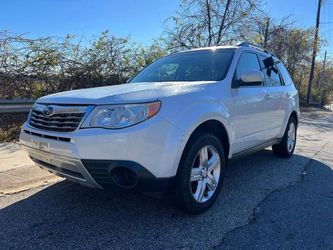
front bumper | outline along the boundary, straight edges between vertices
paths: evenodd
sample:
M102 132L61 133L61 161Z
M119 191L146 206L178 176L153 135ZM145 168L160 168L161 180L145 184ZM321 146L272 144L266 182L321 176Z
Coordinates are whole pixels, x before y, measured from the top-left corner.
M105 160L81 160L48 153L25 146L25 148L28 152L30 157L35 163L37 165L59 176L88 187L101 189L124 190L131 190L149 192L163 192L168 190L173 181L173 177L167 178L157 178L154 176L142 166L137 163L129 161Z
M102 188L91 176L82 163L79 159L71 158L50 153L35 149L30 147L24 146L30 157L35 163L37 165L59 176L66 178L71 181L90 187L95 188Z
M178 130L162 119L153 118L143 123L123 130L91 129L79 129L70 133L58 133L40 130L31 127L27 124L23 125L20 137L20 141L36 164L58 175L66 178L70 180L93 188L134 189L142 191L164 191L176 173L181 155L184 135Z

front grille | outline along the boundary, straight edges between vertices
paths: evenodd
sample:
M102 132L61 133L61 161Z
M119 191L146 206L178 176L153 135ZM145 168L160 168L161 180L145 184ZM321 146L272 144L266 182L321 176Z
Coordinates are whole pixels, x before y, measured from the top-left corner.
M71 132L77 129L83 118L86 112L86 107L79 106L79 107L64 106L50 105L42 105L36 104L32 109L30 116L29 123L32 127L44 130L54 131L61 132ZM53 114L46 114L45 109L52 106Z

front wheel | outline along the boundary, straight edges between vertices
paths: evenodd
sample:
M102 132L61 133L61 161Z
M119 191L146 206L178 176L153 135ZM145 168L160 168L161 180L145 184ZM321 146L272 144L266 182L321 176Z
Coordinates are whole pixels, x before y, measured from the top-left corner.
M226 162L223 147L218 138L212 134L200 132L191 139L186 147L182 157L176 179L175 188L173 195L180 207L188 212L196 214L204 212L213 204L221 190L225 171Z
M290 118L287 125L286 130L282 139L280 143L272 146L273 152L276 156L288 158L292 156L295 148L296 143L297 131L297 125L296 121L294 117L290 117Z

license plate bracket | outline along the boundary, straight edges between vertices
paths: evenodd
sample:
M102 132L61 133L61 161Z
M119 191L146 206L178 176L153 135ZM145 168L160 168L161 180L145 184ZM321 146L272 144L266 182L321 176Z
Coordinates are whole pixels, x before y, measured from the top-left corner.
M32 139L31 141L34 147L40 150L48 152L50 151L50 147L49 143L45 142L39 141Z

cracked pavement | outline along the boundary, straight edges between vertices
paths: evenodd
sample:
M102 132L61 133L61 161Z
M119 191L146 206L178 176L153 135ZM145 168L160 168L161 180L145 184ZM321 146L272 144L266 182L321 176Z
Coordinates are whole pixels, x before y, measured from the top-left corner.
M224 190L214 206L204 214L197 216L188 215L173 208L168 199L164 198L159 199L141 194L121 194L89 189L78 185L63 181L14 194L0 197L0 249L33 249L37 248L50 249L102 249L106 248L143 249L172 249L176 248L195 249L233 249L237 248L254 249L333 249L333 113L317 111L307 113L303 113L298 133L298 140L295 155L289 159L276 158L269 149L262 151L250 156L230 162L224 185Z

